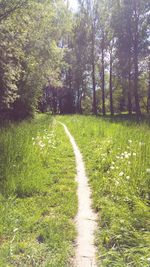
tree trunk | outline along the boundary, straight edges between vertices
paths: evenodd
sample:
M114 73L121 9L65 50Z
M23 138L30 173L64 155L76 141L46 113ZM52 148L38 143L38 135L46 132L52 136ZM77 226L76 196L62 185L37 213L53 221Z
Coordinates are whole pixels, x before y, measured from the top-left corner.
M93 92L93 108L92 106L93 114L96 115L97 115L97 110L96 95L96 88L95 73L95 31L94 26L96 25L92 25L92 76Z
M95 65L93 62L92 67L92 74L93 88L93 111L94 115L97 115L97 111L96 98L96 90L95 75Z
M132 115L132 101L131 86L131 51L130 49L129 56L129 65L128 80L128 111L129 115Z
M134 37L133 43L134 53L134 93L135 101L136 113L137 119L138 121L141 115L141 112L139 100L138 85L139 74L138 57L138 40L139 42L138 37L138 22L139 20L137 12L137 5L136 0L134 2L135 18L134 17L135 22Z
M78 83L77 96L77 102L76 109L76 113L81 114L82 114L82 90L80 88L81 85Z
M148 91L147 104L147 113L149 113L150 111L150 56L149 59L149 64L148 69L149 73L148 80Z
M59 114L63 114L62 101L61 97L60 99L59 97Z
M77 98L78 96L77 103L77 113L81 114L80 113L81 109L80 102L80 88L78 88L77 95L78 95Z
M114 114L113 99L113 95L112 84L112 71L113 65L112 54L112 50L111 48L110 55L110 78L109 82L110 96L110 110L112 117Z
M132 115L132 97L131 88L132 90L131 83L131 55L132 57L131 50L132 43L131 42L132 38L131 27L131 21L132 11L130 10L128 18L128 24L129 40L129 47L128 62L128 111L129 115Z
M102 41L102 113L104 117L106 113L105 108L105 72L104 57L104 44L105 46L104 38L104 34L103 32Z

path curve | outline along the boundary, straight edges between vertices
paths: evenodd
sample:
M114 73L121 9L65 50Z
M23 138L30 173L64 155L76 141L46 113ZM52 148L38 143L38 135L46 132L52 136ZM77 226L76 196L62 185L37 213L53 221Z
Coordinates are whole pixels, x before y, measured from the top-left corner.
M76 179L78 184L78 212L76 218L76 225L78 234L76 244L77 242L76 248L76 252L74 261L73 266L76 267L96 267L96 248L94 244L94 235L96 228L96 215L91 207L92 202L91 199L91 193L90 188L88 184L88 179L86 175L85 168L82 156L78 147L73 137L70 133L68 129L65 124L59 122L64 128L65 131L70 140L71 143L74 151L76 162L77 175Z

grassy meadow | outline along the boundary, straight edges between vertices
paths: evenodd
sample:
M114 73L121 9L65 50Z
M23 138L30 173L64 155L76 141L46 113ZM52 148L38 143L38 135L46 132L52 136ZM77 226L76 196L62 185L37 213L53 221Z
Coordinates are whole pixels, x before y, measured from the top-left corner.
M134 121L115 119L105 119L88 116L61 116L54 118L48 115L39 115L33 120L17 124L11 124L0 129L0 238L0 267L27 267L31 266L44 267L66 267L72 266L71 260L74 253L73 245L76 235L74 220L77 210L77 197L76 193L77 187L75 180L75 161L72 148L63 128L56 120L59 120L66 124L74 137L83 155L92 191L93 205L98 214L98 226L96 238L96 244L98 248L98 266L105 267L150 267L150 256L149 246L150 242L149 229L149 205L150 157L150 126L145 123L138 124Z
M20 267L38 266L51 267L64 267L69 266L69 262L73 253L73 241L76 235L73 220L77 210L77 202L75 176L75 162L74 157L70 143L63 130L62 126L56 124L50 116L46 115L40 115L34 120L17 124L13 124L0 129L0 224L0 267L11 267L15 266Z
M98 256L99 266L104 267L150 267L150 253L149 246L150 242L149 227L149 191L148 191L150 179L150 127L144 123L138 124L133 121L129 121L113 120L81 116L65 116L60 119L66 124L79 145L80 149L83 154L92 190L95 210L98 212L99 220L99 228L97 232L96 243L98 247Z

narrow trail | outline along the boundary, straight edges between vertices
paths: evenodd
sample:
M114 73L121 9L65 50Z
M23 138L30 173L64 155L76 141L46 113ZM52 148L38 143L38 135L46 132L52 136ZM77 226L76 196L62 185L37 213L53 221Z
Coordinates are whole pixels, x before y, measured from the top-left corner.
M91 206L92 203L91 198L91 193L90 188L88 184L88 179L86 175L85 168L82 156L76 143L73 137L70 133L66 126L62 123L60 121L60 123L64 128L66 133L69 138L73 148L75 156L76 162L77 175L76 179L78 184L78 213L76 217L76 225L78 234L76 242L77 242L76 247L76 252L74 261L73 266L76 267L96 267L96 248L94 244L94 235L96 228L96 215L92 209Z

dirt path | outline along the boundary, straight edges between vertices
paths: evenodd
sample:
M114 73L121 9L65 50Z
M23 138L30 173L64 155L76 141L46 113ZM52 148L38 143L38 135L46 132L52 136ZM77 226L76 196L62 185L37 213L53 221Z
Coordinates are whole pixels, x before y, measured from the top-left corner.
M88 179L85 172L85 168L81 153L80 152L78 147L74 139L70 133L65 125L61 123L64 127L65 131L69 138L73 148L76 160L77 176L76 178L78 183L78 213L76 219L76 225L78 234L77 238L77 242L76 253L74 263L73 265L76 267L97 267L95 258L96 250L96 249L94 245L94 234L96 227L96 215L92 209L91 206L91 192L88 183Z

